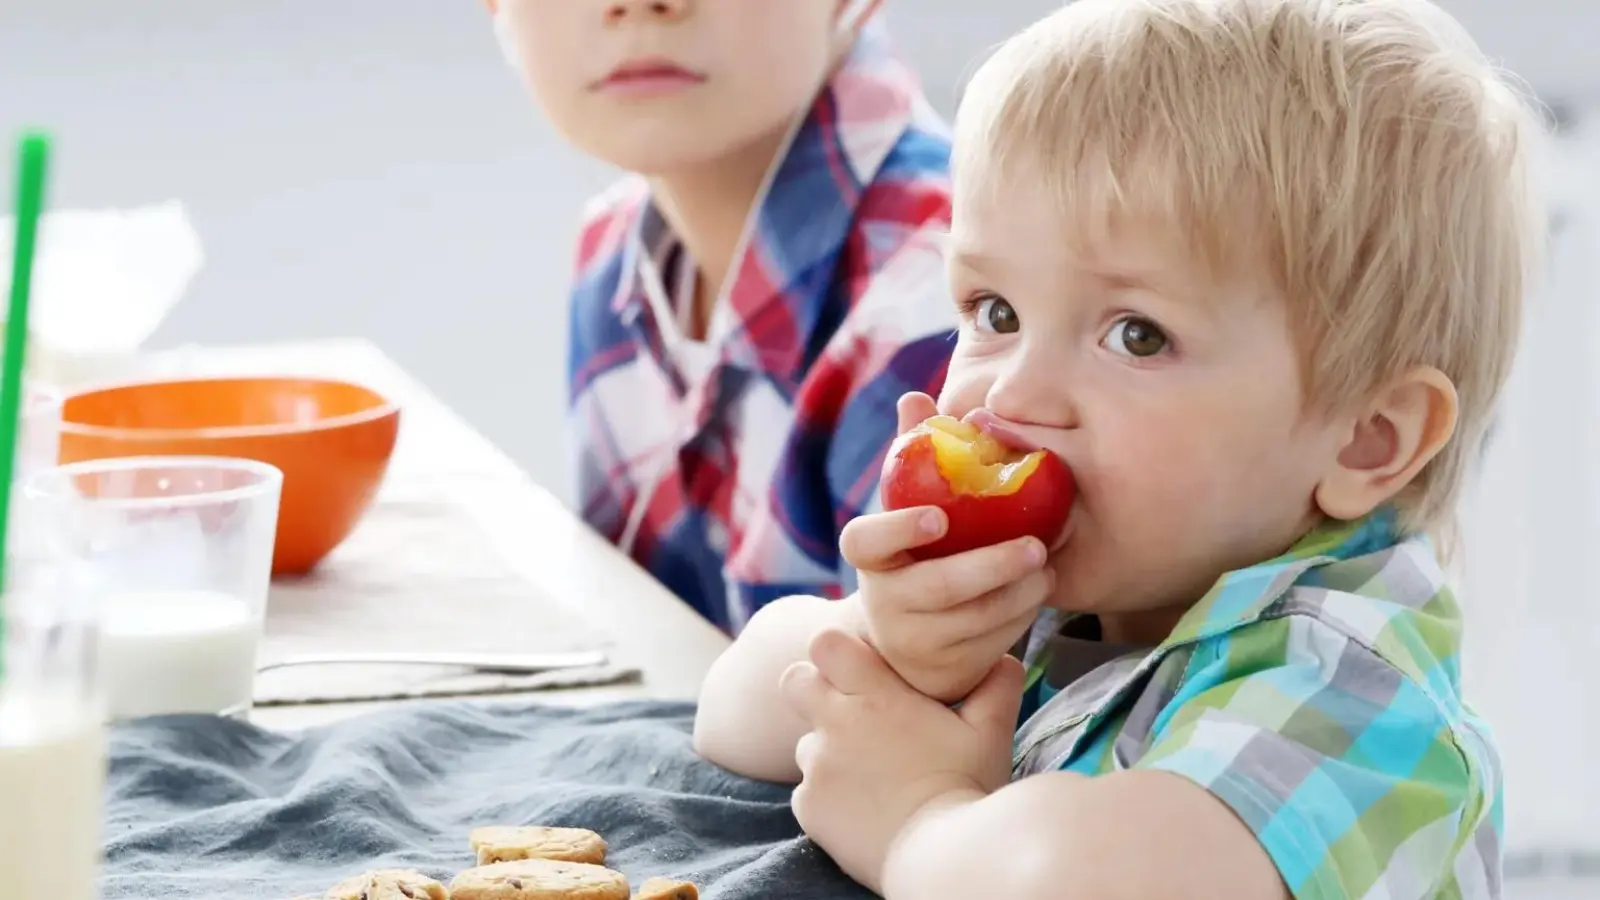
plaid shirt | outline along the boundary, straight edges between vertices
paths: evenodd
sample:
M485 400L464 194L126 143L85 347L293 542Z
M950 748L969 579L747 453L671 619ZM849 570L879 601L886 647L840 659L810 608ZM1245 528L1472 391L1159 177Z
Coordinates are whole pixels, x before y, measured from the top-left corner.
M592 204L582 233L571 309L569 434L576 454L576 502L583 519L613 543L621 543L638 515L631 556L713 623L735 633L758 607L790 593L838 597L852 588L853 575L837 554L842 525L874 504L883 455L895 432L895 401L908 390L938 393L953 344L955 325L939 242L949 223L948 131L876 25L866 29L850 56L819 94L752 221L746 251L731 270L723 304L714 311L699 366L674 344L675 325L657 321L642 281L658 274L668 283L683 258L678 241L653 205L642 179L628 179Z
M1315 531L1281 558L1224 576L1158 648L1129 651L1071 637L1074 620L1035 655L1026 722L1018 732L1015 777L1061 769L1092 775L1131 768L1179 773L1208 789L1252 829L1296 898L1415 900L1438 897L1483 900L1501 897L1501 765L1485 725L1463 703L1458 675L1460 617L1431 546L1425 538L1397 539L1391 514L1381 513L1365 521Z

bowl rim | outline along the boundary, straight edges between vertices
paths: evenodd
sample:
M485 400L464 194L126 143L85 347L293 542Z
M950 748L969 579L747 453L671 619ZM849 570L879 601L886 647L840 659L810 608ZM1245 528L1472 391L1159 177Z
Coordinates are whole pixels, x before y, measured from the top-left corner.
M321 432L354 426L399 415L400 406L378 391L364 384L348 380L315 376L279 375L220 375L188 378L153 378L99 385L68 393L61 403L60 431L62 435L115 439L132 442L152 442L185 439L246 439ZM71 421L65 409L76 398L132 388L171 384L200 384L229 382L282 382L325 384L353 387L368 393L379 401L375 406L357 412L318 420L311 423L284 423L242 426L214 426L198 428L153 428L95 425Z

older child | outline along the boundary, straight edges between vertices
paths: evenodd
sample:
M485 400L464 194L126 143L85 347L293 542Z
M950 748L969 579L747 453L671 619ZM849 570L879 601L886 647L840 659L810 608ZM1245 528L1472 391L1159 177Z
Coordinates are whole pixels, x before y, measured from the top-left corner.
M957 119L951 281L962 330L939 407L1018 443L1052 449L1076 470L1080 492L1064 534L1048 547L1031 538L930 562L910 562L904 550L940 536L946 520L935 508L866 515L844 530L844 555L863 571L860 593L835 605L798 597L763 610L707 679L695 741L706 756L752 775L801 779L792 802L802 825L853 877L891 897L1497 898L1500 894L1501 767L1489 733L1460 696L1460 616L1427 533L1448 522L1515 351L1524 294L1544 223L1527 187L1536 118L1450 18L1423 0L1079 0L1007 42L975 77ZM1027 633L1041 604L1065 620L1032 640L1027 669L1004 651ZM903 403L902 427L933 411L925 396Z
M570 324L570 438L576 461L576 503L583 517L714 623L734 632L763 604L794 591L837 597L853 588L853 573L837 553L840 528L872 503L884 449L894 435L894 403L906 390L938 390L954 343L936 237L948 229L948 139L909 70L894 56L873 14L877 3L836 0L494 0L497 28L544 111L576 148L633 173L588 208L580 242Z

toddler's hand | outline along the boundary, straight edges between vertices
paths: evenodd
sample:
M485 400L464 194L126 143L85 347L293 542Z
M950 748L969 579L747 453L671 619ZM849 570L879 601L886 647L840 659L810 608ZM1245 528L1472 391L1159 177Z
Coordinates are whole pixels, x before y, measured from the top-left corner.
M1054 586L1054 573L1044 566L1047 548L1037 539L1028 537L927 561L913 561L906 551L940 538L949 523L944 513L933 506L861 516L849 523L841 534L841 555L861 573L858 600L866 637L902 679L922 693L947 704L961 700L984 679L997 661L1027 632ZM919 406L933 404L919 394L900 404L901 432L927 417Z

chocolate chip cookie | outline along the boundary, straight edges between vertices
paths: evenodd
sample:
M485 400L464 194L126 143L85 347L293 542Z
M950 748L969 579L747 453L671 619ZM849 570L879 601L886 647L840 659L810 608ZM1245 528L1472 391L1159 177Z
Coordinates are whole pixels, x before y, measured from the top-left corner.
M370 871L338 883L325 894L324 900L449 900L449 895L441 883L412 870L379 870Z
M699 900L698 888L692 883L659 877L646 880L639 888L632 900Z
M469 843L476 853L479 865L526 859L546 859L599 865L604 863L608 845L600 835L586 829L533 826L521 827L489 826L475 829L469 834Z
M630 900L629 886L625 875L598 865L546 859L524 859L486 865L464 871L450 883L451 900Z

